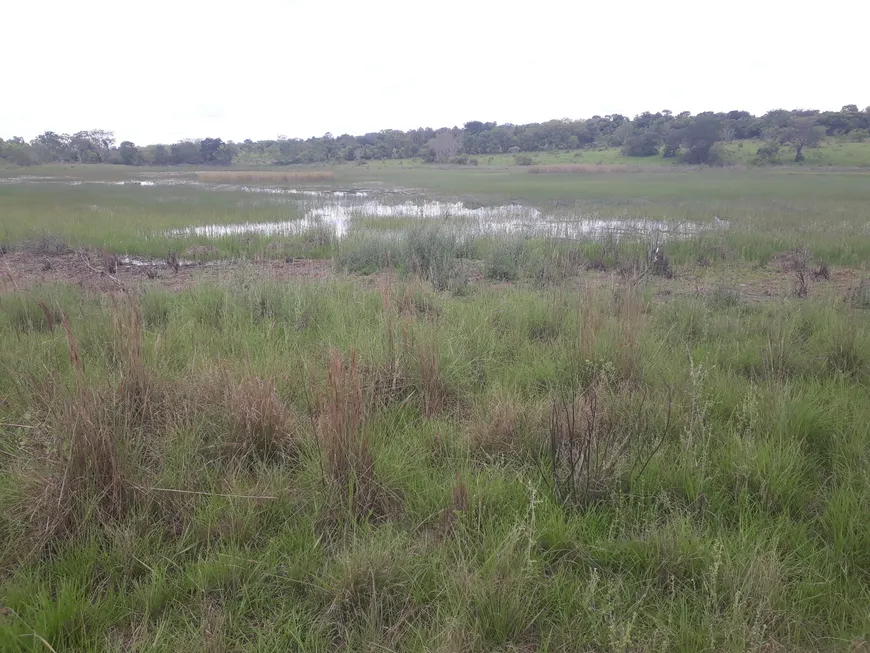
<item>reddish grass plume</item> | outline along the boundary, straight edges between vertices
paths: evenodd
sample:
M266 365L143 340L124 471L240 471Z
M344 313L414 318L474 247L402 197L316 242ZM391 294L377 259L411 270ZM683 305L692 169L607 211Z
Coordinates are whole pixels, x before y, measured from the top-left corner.
M363 383L356 352L352 350L347 363L339 352L332 352L327 379L327 386L320 402L320 413L316 425L317 434L324 461L324 475L326 482L335 489L338 502L357 519L367 518L380 512L381 505L380 494L374 476L374 458L365 428L367 413Z
M231 450L241 458L262 461L273 461L293 459L297 451L297 421L293 413L282 401L277 392L274 381L255 376L250 376L235 384L230 393L228 403L233 425L233 441L227 443Z

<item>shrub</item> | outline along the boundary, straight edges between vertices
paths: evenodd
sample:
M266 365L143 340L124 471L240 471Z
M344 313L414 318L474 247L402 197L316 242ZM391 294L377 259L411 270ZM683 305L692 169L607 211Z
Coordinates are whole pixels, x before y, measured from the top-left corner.
M558 395L552 400L548 436L542 470L556 501L583 510L619 490L621 480L630 484L641 476L671 431L672 424L670 399L665 424L661 427L647 405L645 392L628 387L622 389L615 381L611 364L605 363L600 369L587 365L588 384L584 389L576 381L568 391Z
M755 162L760 165L773 164L779 163L780 144L772 142L763 145L758 148L756 153Z
M533 164L533 160L531 156L526 154L519 154L514 157L514 161L515 165L522 166L530 166Z
M716 285L708 299L708 306L712 309L727 309L738 305L740 301L740 295L736 290L722 283Z
M516 281L519 277L526 249L525 241L519 239L513 240L499 239L490 249L485 258L485 275L488 279L500 281Z
M403 264L406 270L432 282L436 289L443 290L450 288L458 266L457 255L460 247L458 239L453 232L426 225L412 228L405 234L402 251Z
M396 243L387 239L374 236L352 236L342 240L334 257L335 264L343 271L359 274L371 274L387 267L392 263L396 263L397 251Z
M654 156L659 153L659 138L656 134L648 132L638 133L627 138L621 150L622 156L637 157L645 157Z

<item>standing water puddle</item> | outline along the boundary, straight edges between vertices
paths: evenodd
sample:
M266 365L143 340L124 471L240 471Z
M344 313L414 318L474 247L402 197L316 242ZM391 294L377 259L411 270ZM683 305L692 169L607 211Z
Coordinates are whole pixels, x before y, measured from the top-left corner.
M607 219L582 215L561 210L559 214L549 214L537 208L516 204L470 207L465 203L421 199L416 201L390 202L388 192L375 199L374 193L362 191L307 191L237 187L231 187L235 190L247 190L288 196L285 201L296 204L301 213L301 217L280 221L201 225L172 230L166 233L173 236L196 236L214 238L251 234L286 237L302 234L313 229L329 228L339 238L346 236L353 229L368 229L386 235L394 235L412 221L437 222L469 234L512 234L574 239L607 237L660 235L664 237L685 237L702 231L703 225L688 222L676 223L640 218ZM383 228L383 221L396 220L395 228Z

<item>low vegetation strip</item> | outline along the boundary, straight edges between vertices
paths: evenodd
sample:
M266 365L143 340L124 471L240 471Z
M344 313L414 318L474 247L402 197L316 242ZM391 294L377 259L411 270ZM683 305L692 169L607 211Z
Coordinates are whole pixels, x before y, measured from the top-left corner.
M335 175L333 171L244 171L228 170L226 171L213 171L197 172L197 178L201 181L219 183L256 183L279 184L332 181Z
M614 164L616 165L600 164L556 164L552 165L532 165L527 169L530 174L590 174L613 173L649 172L651 168L645 167Z

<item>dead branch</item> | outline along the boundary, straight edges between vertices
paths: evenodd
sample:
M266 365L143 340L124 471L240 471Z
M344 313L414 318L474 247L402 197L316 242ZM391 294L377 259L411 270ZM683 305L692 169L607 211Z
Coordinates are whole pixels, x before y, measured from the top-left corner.
M97 268L95 268L85 256L84 254L80 253L80 257L83 263L93 272L101 276L106 276L113 281L120 287L122 291L126 292L126 288L122 282L113 275Z

